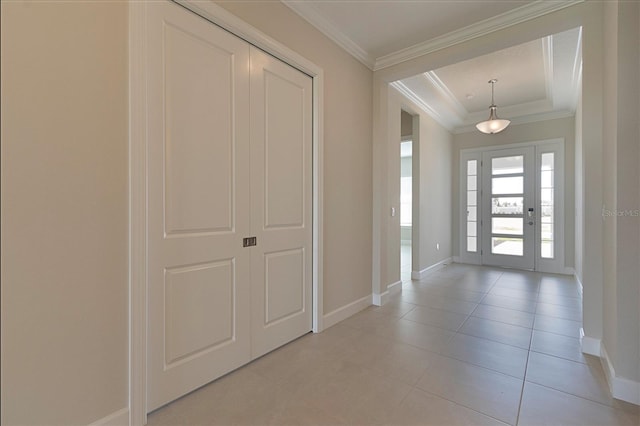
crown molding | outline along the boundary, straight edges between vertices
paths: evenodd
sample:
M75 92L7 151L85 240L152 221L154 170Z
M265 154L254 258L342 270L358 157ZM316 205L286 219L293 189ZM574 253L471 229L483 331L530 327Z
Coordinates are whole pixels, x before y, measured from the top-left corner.
M282 3L308 22L363 64L372 71L376 60L366 51L340 30L331 22L323 16L315 9L311 3L291 0L281 0Z
M368 68L375 71L392 66L405 61L473 39L562 9L584 2L585 0L552 1L538 0L515 9L443 35L417 44L413 46L376 58L360 46L321 14L317 10L311 2L304 2L293 0L281 0L282 3L309 23Z
M572 108L574 112L576 110L579 97L581 90L582 68L582 28L580 28L578 34L578 38L577 42L571 83L572 85L573 98L572 99Z
M545 87L546 95L547 99L551 100L553 105L555 103L553 85L554 87L554 74L553 51L553 36L550 35L541 39L542 46L542 50L544 69Z
M584 0L554 1L545 1L539 0L537 1L460 29L384 56L376 58L373 70L375 71L395 65L399 63L473 39L556 11L584 2Z
M465 107L461 104L445 83L438 77L435 71L429 71L422 74L428 82L430 84L437 90L440 92L450 105L456 112L461 119L469 114Z
M412 102L427 114L433 118L437 122L448 130L453 132L453 127L450 123L445 120L445 118L425 102L403 83L400 81L396 81L389 84L393 87L410 101Z

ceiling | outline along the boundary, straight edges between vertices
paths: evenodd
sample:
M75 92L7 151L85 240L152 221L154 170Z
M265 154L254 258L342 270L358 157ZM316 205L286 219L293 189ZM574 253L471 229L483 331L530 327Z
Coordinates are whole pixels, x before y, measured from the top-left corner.
M491 86L487 81L495 77L498 81L495 85L495 100L499 117L511 120L513 124L546 120L574 115L578 97L581 74L581 30L577 28L447 66L392 83L400 91L420 106L443 126L456 133L474 130L475 123L488 119L491 100Z
M496 77L495 100L500 118L510 119L515 124L573 115L577 101L581 68L581 30L578 28L546 37L435 70L428 71L392 84L445 127L457 133L472 130L474 123L488 119L491 90L488 80ZM579 2L575 1L467 0L281 0L289 7L333 40L372 70L381 69L424 54L543 15Z

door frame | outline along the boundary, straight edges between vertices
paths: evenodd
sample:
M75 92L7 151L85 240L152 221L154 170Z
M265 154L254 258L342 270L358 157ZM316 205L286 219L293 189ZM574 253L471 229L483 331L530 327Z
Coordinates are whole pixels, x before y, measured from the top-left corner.
M554 259L541 259L539 245L539 228L537 228L534 237L535 248L534 255L534 271L573 275L572 267L565 267L565 251L564 240L566 217L564 196L566 183L565 162L565 138L555 138L553 139L498 145L484 146L476 148L460 149L459 154L458 183L459 198L458 196L459 215L456 226L459 230L459 262L464 263L482 265L482 258L480 249L482 245L482 236L479 225L477 235L479 236L477 253L466 252L466 238L467 232L462 229L466 221L466 180L462 179L463 170L466 170L466 160L478 160L479 179L482 180L480 162L483 152L514 148L535 147L534 176L538 177L539 159L539 154L545 151L544 147L550 147L556 155L556 160L563 168L556 174L555 179L556 188L554 194L554 202L557 207L557 216L563 219L558 224L555 242L555 254ZM539 192L538 181L534 186L534 195L536 210L538 212ZM478 212L482 211L482 196L478 196Z
M147 338L147 194L147 132L146 89L147 85L146 2L129 1L129 8L129 171L129 271L128 275L129 301L129 425L142 425L147 423L146 386ZM312 154L313 160L312 267L312 330L317 333L323 331L323 119L323 102L324 74L322 68L251 26L215 3L192 0L168 0L178 4L308 75L312 78L313 96L313 123Z

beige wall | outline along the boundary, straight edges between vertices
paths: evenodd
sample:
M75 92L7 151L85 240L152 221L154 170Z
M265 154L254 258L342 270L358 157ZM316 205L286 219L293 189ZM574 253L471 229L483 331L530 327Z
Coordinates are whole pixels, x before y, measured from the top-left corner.
M603 257L602 247L603 235L601 211L603 199L603 174L602 167L603 145L602 131L603 125L603 53L602 2L588 2L580 5L583 29L582 117L583 121L582 134L584 190L584 207L583 284L584 288L583 299L583 324L585 336L596 341L602 340L603 326L603 311L602 307L603 289L602 261Z
M604 90L603 103L604 107L603 122L603 139L608 141L606 147L603 151L602 163L603 167L603 206L614 211L616 204L616 188L617 116L617 39L618 35L617 16L617 2L606 2L604 9L604 42L605 48L604 75ZM613 359L617 353L617 318L616 251L616 225L617 221L613 218L603 219L603 276L604 280L603 307L604 314L602 343Z
M583 278L584 226L584 181L583 158L582 129L583 125L582 118L582 98L581 87L575 114L574 123L575 157L574 160L575 173L574 182L575 223L574 230L574 249L575 253L574 260L574 267L577 278L582 282ZM572 214L572 212L567 213Z
M504 145L507 144L533 142L559 138L564 139L565 180L564 193L565 203L564 207L565 217L564 227L565 237L565 266L574 267L574 233L575 229L574 198L575 165L574 158L574 137L575 127L573 117L510 126L501 133L493 135L482 134L476 131L454 135L453 172L453 214L456 219L453 228L453 250L454 256L460 256L460 236L458 222L460 215L459 173L460 159L460 150L464 149Z
M2 271L2 423L7 425L24 424L87 424L127 407L128 402L127 211L127 6L125 2L90 3L86 2L2 2L1 55L2 103L1 107L2 205Z
M419 272L427 268L452 257L452 183L451 179L452 167L453 139L452 134L424 112L418 110L419 130L419 143L415 153L418 158L416 173L419 177L419 187L416 202L419 209L416 213L418 217L418 227L415 232L417 250L414 254L412 271Z
M330 312L371 293L371 231L372 191L371 182L372 94L372 72L280 2L220 2L220 5L256 28L323 68L325 77L324 102L324 312Z
M629 210L636 211L634 216L625 215L617 219L617 230L616 273L619 318L618 333L620 337L616 362L616 375L640 382L640 306L636 303L640 298L640 264L636 261L640 252L640 240L639 236L640 224L640 198L637 192L637 184L640 174L640 165L636 161L640 148L640 133L638 132L637 119L640 109L640 105L637 94L640 93L640 28L638 24L640 13L640 4L636 2L620 2L619 12L618 65L618 91L617 159L617 180L616 184L617 202L617 210L622 211Z
M402 138L408 137L412 135L413 133L413 119L412 115L405 111L401 111L401 134Z
M409 118L413 129L413 175L417 177L418 183L413 190L412 204L414 221L412 225L412 271L418 272L451 257L451 178L452 136L448 130L443 127L418 107L395 90L391 88L388 119L391 128L398 130L395 137L389 139L387 150L388 160L388 199L387 212L393 207L399 212L400 190L400 147L399 140L403 122ZM386 218L388 238L384 257L387 264L386 273L382 282L382 291L386 291L386 286L400 281L400 222L399 214L393 217L387 213ZM403 110L412 112L413 118ZM435 246L439 243L439 251Z
M603 158L604 180L604 205L607 211L603 220L605 237L603 241L605 297L603 301L604 317L603 345L612 363L617 376L636 381L640 381L640 318L638 304L640 297L638 281L640 266L637 260L640 253L640 219L637 213L640 209L640 200L637 189L637 184L640 174L637 160L640 150L640 134L637 121L640 110L640 103L637 95L640 91L639 75L640 71L640 32L638 24L640 16L640 4L633 2L608 2L605 7L604 17L606 57L605 74L605 92L604 139L607 144Z

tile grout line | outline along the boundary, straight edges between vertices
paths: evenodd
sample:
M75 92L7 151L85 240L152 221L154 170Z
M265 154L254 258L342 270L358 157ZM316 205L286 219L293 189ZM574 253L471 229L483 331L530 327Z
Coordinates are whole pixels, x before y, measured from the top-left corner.
M522 403L524 395L525 385L527 381L527 377L529 358L530 358L532 341L533 337L533 333L534 329L532 327L532 332L530 337L529 348L527 352L527 359L525 365L525 369L523 378L522 385L521 393L518 407L518 411L516 419L516 426L519 424L522 407ZM534 326L535 324L535 317L537 310L537 297L536 299L536 309L534 313ZM538 292L538 298L540 293Z
M454 404L472 411L481 415L492 419L505 424L509 424L495 417L477 410L477 409L468 406L438 394L418 387L416 384L415 389L424 393L435 396L436 397L445 400Z
M519 424L521 411L522 409L522 404L524 393L527 375L529 359L531 351L529 347L529 349L527 352L527 359L526 359L524 375L522 380L522 384L521 393L518 406L518 410L516 418L516 422L515 425L517 426ZM531 348L531 344L530 342L530 346Z
M568 392L564 390L557 389L548 385L532 381L533 382L529 382L529 383L557 392L577 398L591 403L598 404L606 408L618 411L625 411L624 409L618 408L612 405L609 405L602 402L579 395L574 393Z

